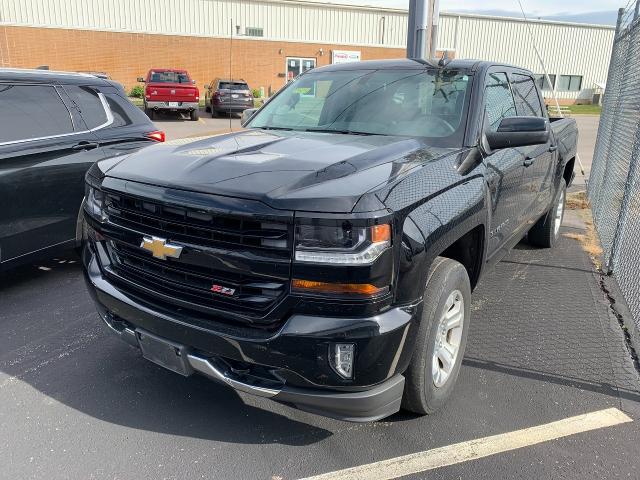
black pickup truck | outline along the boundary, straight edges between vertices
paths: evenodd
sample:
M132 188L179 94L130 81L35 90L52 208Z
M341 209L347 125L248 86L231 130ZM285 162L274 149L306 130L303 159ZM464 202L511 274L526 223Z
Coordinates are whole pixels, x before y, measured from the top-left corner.
M557 240L563 216L566 187L572 182L577 133L573 119L550 122L531 73L516 67L476 61L429 62L403 59L333 65L306 72L256 112L250 112L246 130L191 142L153 146L127 156L97 162L88 172L85 211L89 239L83 253L87 284L103 320L114 333L141 350L144 357L185 376L198 372L246 393L267 397L308 411L353 421L381 419L403 408L423 415L436 411L451 394L459 372L469 331L471 294L483 273L526 235L531 244L551 248Z

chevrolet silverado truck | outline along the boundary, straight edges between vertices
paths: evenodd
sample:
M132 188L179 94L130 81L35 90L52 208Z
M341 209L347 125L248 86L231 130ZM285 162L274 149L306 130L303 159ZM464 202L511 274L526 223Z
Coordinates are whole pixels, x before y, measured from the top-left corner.
M558 241L567 187L572 181L577 135L574 119L550 121L531 72L512 66L465 60L433 62L404 59L331 65L304 73L256 112L251 112L245 130L185 143L149 147L128 156L99 161L88 173L85 212L89 239L83 254L86 281L101 317L112 332L141 351L143 357L182 375L202 374L239 391L273 399L310 412L352 421L373 421L390 415L403 408L421 415L437 411L452 394L461 365L471 321L471 293L485 272L526 236L531 244L551 248Z
M143 104L145 113L154 121L156 112L173 112L189 114L191 120L195 121L199 120L199 91L195 84L195 80L191 79L187 71L175 69L156 68L149 70L146 77L138 77L138 82L145 83Z

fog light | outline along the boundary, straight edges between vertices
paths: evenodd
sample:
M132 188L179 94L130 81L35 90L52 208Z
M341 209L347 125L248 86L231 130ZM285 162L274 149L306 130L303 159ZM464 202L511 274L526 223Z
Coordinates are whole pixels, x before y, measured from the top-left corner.
M330 353L329 357L332 368L342 377L348 379L352 378L353 374L353 367L355 344L334 344L330 346Z

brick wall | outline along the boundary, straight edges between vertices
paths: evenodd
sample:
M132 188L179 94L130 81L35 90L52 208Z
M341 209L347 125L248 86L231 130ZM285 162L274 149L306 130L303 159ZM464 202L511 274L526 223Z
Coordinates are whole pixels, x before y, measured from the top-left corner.
M105 71L115 80L123 84L128 91L136 82L137 77L144 76L149 69L155 67L183 68L189 71L202 91L202 86L216 77L229 77L229 39L60 29L0 26L0 66L33 68L39 65L48 65L51 70L74 71ZM315 58L318 66L331 64L331 50L360 50L362 60L405 57L405 49L346 46L327 44L317 44L241 39L237 38L233 40L232 62L231 66L233 77L246 79L251 88L264 87L267 94L270 86L274 92L284 84L285 78L277 74L285 74L287 56Z

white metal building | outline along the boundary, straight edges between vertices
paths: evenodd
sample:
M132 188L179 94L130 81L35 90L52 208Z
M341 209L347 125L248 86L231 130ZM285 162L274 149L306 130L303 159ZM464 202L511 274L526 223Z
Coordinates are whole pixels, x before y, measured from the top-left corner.
M0 0L0 26L10 26L174 35L193 37L227 38L232 30L237 39L336 45L355 50L360 46L395 49L389 56L397 57L405 46L407 26L407 10L329 4L298 0ZM438 49L452 50L457 58L475 58L516 64L538 73L543 72L534 52L528 30L529 26L544 60L558 96L567 100L590 101L596 84L605 84L615 27L534 20L528 22L518 19L443 12L441 16ZM10 55L10 45L4 45L5 56Z

